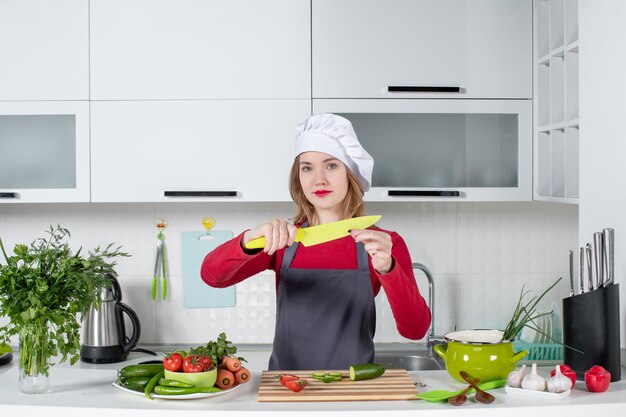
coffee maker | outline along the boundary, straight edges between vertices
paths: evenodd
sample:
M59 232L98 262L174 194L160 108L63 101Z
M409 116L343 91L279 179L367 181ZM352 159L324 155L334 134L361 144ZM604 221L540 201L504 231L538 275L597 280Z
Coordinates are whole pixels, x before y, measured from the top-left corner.
M122 294L118 281L112 274L108 274L112 284L102 290L100 294L101 303L97 310L93 305L82 322L82 343L80 355L82 361L97 364L112 363L124 361L129 353L138 343L141 329L138 317L132 309L121 302ZM124 314L128 317L132 325L132 335L127 338L124 320Z

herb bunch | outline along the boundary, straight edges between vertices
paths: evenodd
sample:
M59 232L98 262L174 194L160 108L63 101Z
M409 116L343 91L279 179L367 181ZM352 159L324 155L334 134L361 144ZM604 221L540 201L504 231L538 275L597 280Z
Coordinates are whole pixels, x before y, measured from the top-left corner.
M200 346L190 350L189 354L194 355L207 356L211 357L212 363L217 365L221 364L221 360L224 355L233 356L237 351L237 347L228 340L226 334L222 331L219 335L216 341L209 341L206 346ZM239 360L245 361L241 356Z
M79 359L80 345L80 330L79 315L84 316L92 305L99 306L101 290L111 284L107 274L115 274L113 258L130 256L111 244L102 249L98 247L85 257L81 255L82 247L74 254L68 243L70 232L60 226L50 227L45 237L37 239L28 246L24 244L15 244L13 257L8 255L0 238L0 246L6 265L0 264L0 316L8 317L10 322L0 328L0 343L9 341L10 336L19 334L21 339L20 364L26 375L41 373L47 376L52 357L60 356L59 364L69 359L72 365Z
M534 296L529 300L525 300L530 291L524 291L524 286L522 286L517 304L512 316L504 331L502 338L503 341L509 341L514 339L524 327L528 327L552 339L551 335L547 335L535 324L535 320L543 316L551 314L552 312L537 313L536 307L546 294L560 282L563 277L560 277L539 296Z

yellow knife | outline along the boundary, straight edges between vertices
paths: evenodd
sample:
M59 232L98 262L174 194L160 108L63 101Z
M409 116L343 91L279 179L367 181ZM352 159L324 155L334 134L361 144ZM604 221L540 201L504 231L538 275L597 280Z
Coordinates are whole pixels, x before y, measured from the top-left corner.
M380 215L368 215L329 223L321 225L298 229L295 241L300 243L305 246L310 246L319 244L347 236L349 235L349 230L356 229L365 229L375 224L382 216ZM247 249L255 249L264 248L266 243L265 237L261 237L250 241L245 245Z

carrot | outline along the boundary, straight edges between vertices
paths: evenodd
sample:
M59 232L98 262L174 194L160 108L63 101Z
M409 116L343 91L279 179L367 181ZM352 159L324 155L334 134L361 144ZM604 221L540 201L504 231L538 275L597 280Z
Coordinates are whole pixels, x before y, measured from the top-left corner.
M250 379L250 373L246 368L242 367L241 367L239 371L238 371L234 374L236 382L239 383L245 383L249 381Z
M241 363L239 359L235 357L231 357L226 355L222 357L222 364L224 364L229 371L234 372L238 371L241 367Z
M233 373L226 369L218 369L216 384L219 388L227 389L233 386L235 382L235 377Z

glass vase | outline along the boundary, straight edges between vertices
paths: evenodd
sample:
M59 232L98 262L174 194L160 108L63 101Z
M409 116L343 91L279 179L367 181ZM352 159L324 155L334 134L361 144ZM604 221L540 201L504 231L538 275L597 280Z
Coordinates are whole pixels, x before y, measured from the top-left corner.
M49 388L49 377L48 372L50 360L48 352L48 331L47 326L43 328L29 327L20 332L19 345L20 358L19 361L19 388L21 392L29 394L39 394L47 392Z

